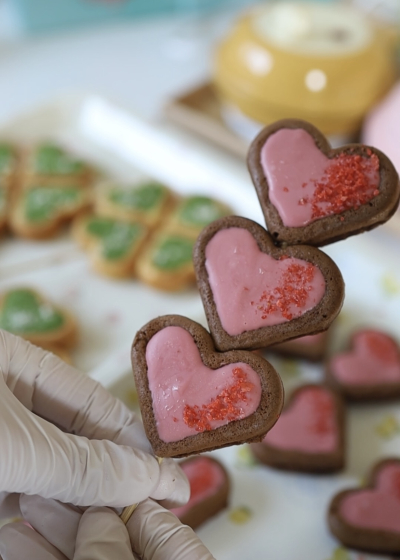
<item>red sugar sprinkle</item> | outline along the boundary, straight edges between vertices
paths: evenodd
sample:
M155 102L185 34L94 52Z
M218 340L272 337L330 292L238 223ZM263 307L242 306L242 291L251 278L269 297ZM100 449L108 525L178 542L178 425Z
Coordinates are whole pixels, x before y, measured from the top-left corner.
M308 299L309 293L312 289L311 283L315 275L315 267L309 263L302 264L296 263L291 263L282 275L282 280L281 285L277 287L270 293L263 291L257 306L256 311L262 312L262 319L266 319L271 313L278 312L289 321L295 316L299 316ZM298 308L298 312L292 309L293 305Z
M224 421L228 422L242 418L242 410L239 403L247 402L247 394L254 388L254 384L248 381L246 373L241 368L237 367L233 369L233 375L235 379L235 383L222 391L206 405L195 406L186 405L183 412L183 419L186 425L200 432L212 430L211 421Z
M395 364L400 362L400 356L396 345L391 339L384 335L376 333L371 332L369 333L365 333L366 341L368 347L373 356L377 358L381 361L387 364Z
M289 192L289 189L287 187L283 187L283 192Z
M316 188L312 200L312 218L319 218L331 214L338 214L350 209L356 209L366 203L379 194L378 186L379 182L379 158L370 151L367 158L357 154L341 154L335 158L326 170L321 180L314 182Z
M322 436L331 432L333 428L332 419L333 421L334 408L332 400L329 395L322 393L319 389L315 389L311 392L313 399L313 410L315 415L315 419L311 428L312 431Z

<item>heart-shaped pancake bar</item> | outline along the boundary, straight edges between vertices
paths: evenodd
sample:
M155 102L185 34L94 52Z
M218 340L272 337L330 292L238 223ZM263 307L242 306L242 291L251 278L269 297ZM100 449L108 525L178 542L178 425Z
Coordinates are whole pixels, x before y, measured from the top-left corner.
M331 357L326 367L326 378L328 383L339 391L347 400L364 401L388 400L400 397L400 349L396 341L386 333L372 329L363 329L354 333L351 339L351 346L348 351L339 353Z
M248 156L248 166L261 206L269 232L277 244L305 244L321 246L373 228L387 221L394 213L399 203L400 189L398 174L389 159L377 149L360 144L350 144L334 150L320 131L305 121L288 119L276 122L262 130L251 145Z
M396 458L389 458L376 464L371 473L367 487L342 491L333 498L329 508L329 525L332 532L344 545L364 551L393 554L400 554L400 460Z
M137 333L132 346L132 363L144 426L155 453L162 457L179 457L240 443L261 440L278 419L283 403L283 390L280 378L272 366L261 357L251 352L237 351L217 353L210 334L199 324L181 316L169 315L152 320Z
M322 385L307 384L294 391L289 399L281 416L274 428L269 432L261 443L255 443L251 446L255 455L262 463L273 467L295 471L316 472L329 472L336 471L342 468L344 464L344 424L345 412L342 400L338 394L327 387Z
M344 284L340 271L332 260L317 248L305 246L294 246L278 249L264 228L252 221L242 217L232 216L215 221L201 232L194 250L194 260L198 286L205 310L209 327L217 348L222 351L241 348L256 349L302 336L314 334L327 330L341 309L344 296Z

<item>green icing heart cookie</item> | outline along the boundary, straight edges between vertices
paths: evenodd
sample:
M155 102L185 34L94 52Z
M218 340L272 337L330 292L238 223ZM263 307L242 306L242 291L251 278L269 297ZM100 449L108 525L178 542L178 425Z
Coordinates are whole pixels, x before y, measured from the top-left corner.
M175 236L170 236L163 239L159 245L156 248L152 258L152 264L162 270L174 270L191 263L194 241L183 237Z
M85 166L84 162L75 159L58 147L50 144L45 144L38 147L35 152L34 155L33 165L35 173L47 175L60 175L79 174L84 170Z
M65 319L62 313L54 309L52 305L41 300L35 292L27 289L17 289L7 293L4 297L0 313L0 328L1 328L16 334L43 333L58 329L64 325Z
M64 211L72 211L75 207L79 209L84 197L84 192L81 188L77 187L40 186L31 188L25 192L23 201L25 218L31 222L42 222L54 218Z
M227 209L218 202L209 197L201 196L192 196L185 200L179 212L178 220L183 224L202 228L214 221L226 215L227 215Z
M130 252L141 236L144 229L141 225L123 222L109 218L93 217L86 223L86 232L98 239L102 241L102 256L108 260L115 260L124 258Z
M0 144L0 174L8 173L12 169L14 162L15 157L13 148L7 144Z
M162 185L155 183L148 183L129 189L115 188L110 191L109 198L115 204L135 210L148 211L153 209L159 205L165 196L167 190Z

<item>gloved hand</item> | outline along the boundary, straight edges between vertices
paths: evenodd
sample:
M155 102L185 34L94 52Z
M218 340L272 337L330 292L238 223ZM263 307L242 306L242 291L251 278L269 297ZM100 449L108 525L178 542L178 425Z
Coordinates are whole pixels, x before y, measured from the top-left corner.
M175 516L150 499L143 502L136 509L125 527L113 510L105 507L91 507L85 510L36 496L22 496L20 500L21 510L24 517L36 531L21 523L14 523L4 526L0 531L0 559L5 560L12 560L30 557L29 560L131 560L139 558L143 560L215 560L191 529L181 524Z
M54 355L34 346L22 339L0 330L0 517L16 516L19 512L17 493L34 494L82 506L108 506L121 507L142 501L150 496L156 500L168 500L168 507L188 501L190 491L186 476L172 459L165 459L160 466L152 451L139 419L99 384L63 362Z

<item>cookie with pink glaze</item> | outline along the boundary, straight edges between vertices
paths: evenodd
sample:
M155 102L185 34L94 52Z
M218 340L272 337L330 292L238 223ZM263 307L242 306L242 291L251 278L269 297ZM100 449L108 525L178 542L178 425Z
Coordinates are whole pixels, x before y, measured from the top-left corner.
M271 365L260 356L245 351L217 352L209 333L200 325L182 316L168 315L152 320L137 333L132 346L132 364L145 431L156 455L163 457L182 457L235 444L261 440L278 419L283 403L283 387L279 376Z
M387 221L395 212L399 204L400 192L399 177L391 161L381 152L375 148L359 144L350 144L333 150L320 131L306 121L288 119L276 122L262 130L251 145L248 156L248 166L262 209L268 229L277 244L304 244L322 246L371 229Z
M340 271L332 260L319 249L308 246L292 246L280 249L275 246L271 237L265 229L253 221L238 216L230 216L216 221L205 228L199 236L194 249L194 261L198 286L203 303L209 327L217 348L222 351L233 349L257 349L302 336L314 334L327 330L341 309L344 295L344 284Z
M310 335L298 338L269 347L267 350L272 353L281 355L286 357L304 359L313 362L318 362L323 360L326 354L329 338L330 328L329 330L315 335Z
M329 388L322 385L307 384L301 387L293 392L274 428L268 433L261 443L255 443L251 445L254 455L264 464L281 469L314 473L325 473L340 470L344 466L345 444L345 436L344 429L345 411L341 397Z
M400 554L400 460L396 458L389 458L376 464L370 474L368 483L364 488L345 490L336 495L330 504L328 517L330 530L345 546L368 552L388 554Z
M326 379L329 384L336 389L348 400L361 401L370 401L400 398L400 348L396 341L386 333L371 329L363 329L354 333L351 339L350 347L347 351L339 353L331 357L327 364L326 371Z
M190 526L193 530L202 524L228 506L228 502L230 490L230 481L228 473L222 463L209 456L199 456L190 458L179 463L180 466L188 478L190 486L190 498L188 503L180 507L171 510L180 520L184 524Z

